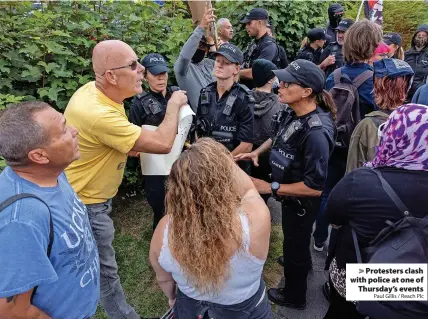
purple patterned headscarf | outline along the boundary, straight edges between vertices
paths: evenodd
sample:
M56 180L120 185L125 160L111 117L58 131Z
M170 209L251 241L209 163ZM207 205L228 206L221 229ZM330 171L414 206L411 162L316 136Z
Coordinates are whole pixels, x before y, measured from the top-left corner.
M409 170L419 170L428 171L428 106L417 104L406 104L393 111L385 123L380 138L379 146L376 149L376 155L373 161L366 163L366 166L375 168L385 166L401 168Z

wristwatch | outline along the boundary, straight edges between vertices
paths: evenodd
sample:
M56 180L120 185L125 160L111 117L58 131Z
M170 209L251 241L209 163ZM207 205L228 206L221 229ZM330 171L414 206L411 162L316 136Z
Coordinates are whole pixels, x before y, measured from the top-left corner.
M278 201L280 200L280 197L277 192L279 190L280 186L281 185L277 182L272 182L271 185L272 196Z

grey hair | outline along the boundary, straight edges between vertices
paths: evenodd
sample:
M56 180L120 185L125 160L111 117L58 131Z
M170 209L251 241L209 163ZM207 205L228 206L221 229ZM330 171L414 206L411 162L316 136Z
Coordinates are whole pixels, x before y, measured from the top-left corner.
M225 18L220 18L217 22L217 26L216 24L217 29L221 28L223 24L223 23L228 22L230 22L229 19Z
M48 103L32 101L30 102L24 102L10 106L0 114L0 154L9 166L24 166L28 164L28 153L33 150L44 146L48 141L48 134L44 128L34 119L34 115L39 112L51 107Z

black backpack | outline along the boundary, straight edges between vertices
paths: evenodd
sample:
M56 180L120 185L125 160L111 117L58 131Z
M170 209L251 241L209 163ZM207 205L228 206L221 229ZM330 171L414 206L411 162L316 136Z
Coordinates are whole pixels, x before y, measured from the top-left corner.
M330 90L330 92L337 108L336 121L337 135L336 146L340 148L348 148L350 143L351 136L354 129L361 119L359 104L359 96L358 89L362 84L373 76L373 71L367 70L363 72L353 80L350 79L348 75L342 73L341 67L333 72L334 80L334 86Z
M423 218L414 217L397 195L378 170L373 169L379 178L384 189L401 213L403 218L394 223L389 220L385 222L388 226L381 230L374 240L370 242L368 247L362 250L365 254L364 263L374 264L377 263L392 264L401 263L427 263L428 257L428 214ZM358 312L373 319L404 319L408 318L417 319L427 318L428 314L428 301L357 301L357 308ZM355 232L352 228L352 235L358 263L363 263L357 237Z
M280 45L276 42L275 43L277 46L277 54L273 62L277 67L279 69L283 69L287 67L289 63L288 62L287 56L286 53L285 48Z
M49 235L49 240L47 250L47 256L50 257L52 247L54 238L54 233L52 216L51 211L49 207L46 203L46 202L41 199L35 195L28 193L21 193L12 196L0 203L0 212L1 212L6 208L17 201L26 198L34 198L40 201L45 204L49 211L50 220L49 224L50 222L49 228L50 226ZM36 286L33 290L31 297L31 303L33 303L33 299L36 293L38 286Z

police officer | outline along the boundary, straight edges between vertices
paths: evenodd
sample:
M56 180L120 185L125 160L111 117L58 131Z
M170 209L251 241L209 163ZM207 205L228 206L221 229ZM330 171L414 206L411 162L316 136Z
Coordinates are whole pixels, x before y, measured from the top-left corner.
M325 67L325 71L326 79L335 69L340 68L344 65L344 58L342 50L345 34L349 27L353 25L354 21L351 19L342 19L336 29L336 37L334 41L332 40L321 53L321 60L323 61L330 56L334 56L334 63Z
M311 267L311 260L309 248L312 228L319 206L320 198L325 182L329 157L335 144L335 128L333 122L333 118L335 111L334 103L329 93L323 90L325 78L322 70L310 61L299 59L290 63L286 69L273 71L280 81L279 97L281 102L286 103L290 106L279 113L274 121L273 136L252 153L235 156L236 160L251 159L257 166L259 155L270 150L270 156L269 160L272 170L272 183L253 178L253 182L261 194L271 193L276 198L282 202L282 224L284 236L283 251L283 258L285 282L285 288L275 288L269 289L268 294L269 299L277 304L297 309L304 309L306 305L307 275Z
M146 125L159 126L163 121L165 116L167 103L173 92L180 89L177 87L167 85L169 68L163 56L156 53L152 53L145 56L141 63L145 68L144 78L149 87L147 91L137 95L132 101L131 105L129 118L130 122L139 126ZM164 214L165 184L167 176L159 175L146 175L144 178L144 187L147 199L154 212L153 229L155 229L158 223Z
M252 73L251 69L254 61L262 58L273 62L278 68L281 64L281 60L279 48L274 38L268 35L269 14L264 8L253 8L240 22L241 24L245 24L246 31L250 37L254 38L244 53L244 60L242 66L242 70L240 71L241 83L245 85L250 89L254 88L252 80Z
M251 151L253 140L254 106L255 101L250 90L236 82L243 59L243 55L239 48L232 44L228 43L221 46L217 52L214 68L214 75L218 80L210 84L205 88L201 90L196 117L196 131L197 137L211 137L224 145L234 155Z
M297 59L302 59L310 61L314 63L320 67L320 68L325 69L329 65L333 64L335 61L335 56L331 55L325 59L321 60L321 55L325 44L327 40L330 40L330 38L326 33L324 29L320 28L313 28L307 33L308 43L299 51L297 55Z

